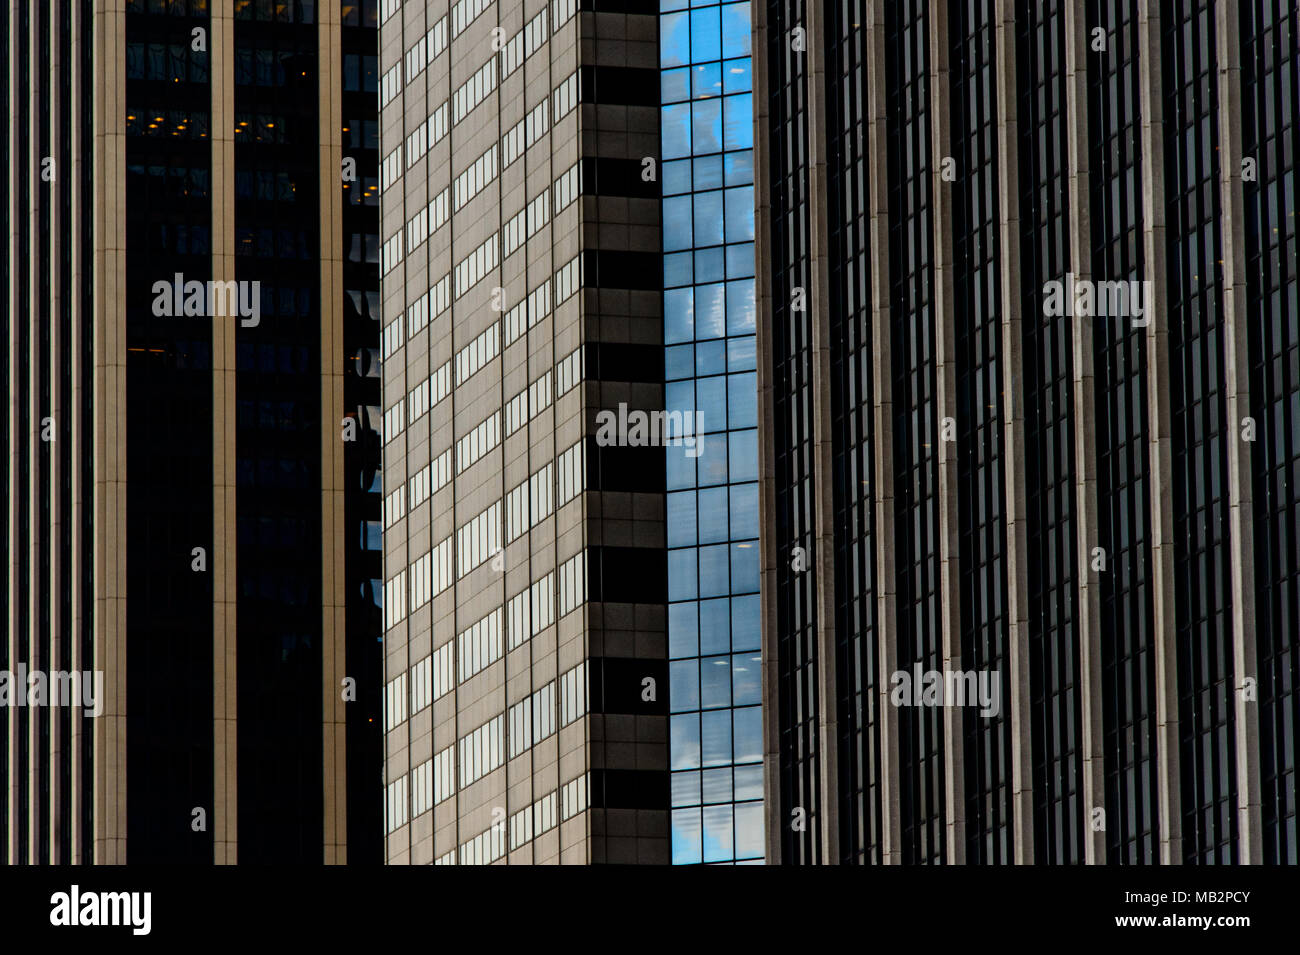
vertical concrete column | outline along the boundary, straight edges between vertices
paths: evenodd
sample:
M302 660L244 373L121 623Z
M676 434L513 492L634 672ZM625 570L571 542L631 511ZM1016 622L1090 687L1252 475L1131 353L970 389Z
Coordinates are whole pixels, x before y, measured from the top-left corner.
M823 4L811 3L806 6L808 127L811 290L808 297L811 332L811 396L813 415L813 546L816 577L816 620L817 642L819 817L822 864L839 864L838 704L835 605L834 448L830 354L829 205L826 168L827 134L834 135L826 116L825 74L826 36Z
M1083 763L1084 861L1088 864L1105 863L1105 831L1092 828L1091 811L1105 807L1103 694L1100 618L1100 583L1091 567L1090 552L1100 539L1097 475L1097 450L1092 326L1077 322L1072 328L1072 434L1075 459L1075 488L1078 606L1076 623L1079 645L1078 684L1081 706L1081 742ZM1078 281L1091 281L1090 141L1088 122L1087 32L1084 11L1076 3L1063 3L1064 17L1068 177L1068 264Z
M928 84L932 147L931 163L934 266L933 312L935 325L936 407L940 421L936 423L939 492L940 610L944 670L961 670L960 617L959 518L957 506L958 451L956 442L942 441L942 418L956 415L956 376L952 225L952 187L941 179L942 159L951 155L951 124L947 5L941 2L930 6L930 52ZM964 781L964 743L962 707L944 706L945 808L948 864L964 864L965 858ZM958 175L965 176L970 171L959 168Z
M20 833L16 811L23 783L18 755L20 750L17 713L13 708L0 708L0 716L8 741L4 780L8 795L6 827L6 858L12 864L20 861ZM9 382L17 383L21 362L18 352L19 342L21 277L11 271L7 288L9 323L8 359ZM20 243L20 225L26 212L19 206L19 191L11 188L5 213L7 225L8 262L21 262L26 254ZM11 668L19 658L19 614L17 601L10 599L5 621L6 658ZM20 542L18 531L21 510L17 495L11 492L6 503L8 509L6 554L14 555ZM26 67L25 58L10 56L7 107L9 117L16 117L19 111L18 96L20 71ZM10 440L23 433L25 414L17 388L10 385L7 410ZM7 570L7 594L16 595L23 584L22 569L19 560L9 559ZM22 466L14 447L6 447L9 488L16 488ZM8 156L21 156L19 124L10 121L6 130ZM6 25L8 37L16 37L19 20L19 6L9 4Z
M121 227L126 218L125 174L126 40L125 12L118 0L95 0L92 25L93 59L97 73L92 107L94 191L93 226L94 433L93 437L94 487L93 552L96 587L94 618L94 667L104 671L104 699L102 713L94 722L94 864L126 863L127 760L126 685L127 638L126 617L126 347L125 236Z
M89 326L91 317L84 313L79 293L70 302L72 313L66 355L70 370L69 447L70 460L69 531L72 566L68 570L71 616L66 632L70 643L62 658L73 672L93 671L95 662L84 658L82 637L86 623L85 602L89 596L83 584L84 574L82 519L88 504L81 464L88 452L81 409L83 405L83 329ZM70 10L70 32L66 43L72 80L69 106L68 181L72 223L83 223L90 212L86 207L88 197L82 185L85 162L86 92L94 80L81 71L87 28L81 4L74 4ZM90 861L83 842L88 836L82 828L86 768L82 759L82 740L87 730L85 711L79 707L71 709L67 759L70 763L70 782L66 811L70 816L70 845L67 850L67 861L76 866ZM83 242L74 240L70 244L71 289L79 291L90 284Z
M1239 4L1215 0L1215 23L1218 96L1218 137L1222 218L1220 223L1223 245L1223 314L1225 359L1226 447L1228 466L1229 536L1233 654L1237 804L1240 862L1262 864L1262 819L1258 706L1244 697L1244 679L1257 677L1251 455L1241 436L1242 420L1250 414L1244 194L1241 179L1242 154Z
M40 234L40 216L48 183L33 181L28 185L25 214L31 234L25 250L29 307L12 318L27 325L27 366L29 374L26 415L22 425L29 436L25 465L27 476L28 525L26 578L28 618L23 638L27 643L27 659L30 670L47 669L50 662L41 655L40 605L47 598L39 557L41 536L49 531L40 522L40 460L45 451L42 436L42 418L48 413L40 402L41 379L49 372L40 365L39 324L51 316L41 314L48 309L49 301L42 302L39 295L41 276L53 261L41 261L47 252L47 237ZM42 761L48 757L42 745L40 722L50 715L30 707L27 712L27 775L28 825L25 834L25 851L29 864L39 862L39 847L50 804L40 787ZM26 169L40 170L42 158L39 149L41 125L49 108L50 79L33 67L29 72L28 102L26 108L27 141L21 144L26 155ZM42 14L49 15L44 7L32 7L28 19L26 37L16 34L32 67L40 63L39 33Z
M1182 861L1177 674L1176 618L1174 602L1174 541L1170 359L1168 335L1164 173L1164 141L1160 5L1158 0L1139 0L1139 34L1141 141L1145 279L1154 282L1154 299L1148 310L1147 355L1151 534L1155 656L1159 832L1160 858L1165 865Z
M324 857L325 864L347 864L347 796L346 705L342 697L342 681L346 676L346 511L344 447L340 431L344 413L343 328L342 148L341 11L337 3L318 6L318 53L320 224L320 351L321 397L322 637L322 720Z
M1028 603L1026 455L1024 406L1023 337L1021 309L1020 234L1015 6L1013 0L997 0L995 8L995 51L1000 262L1001 350L1005 486L1008 648L1011 736L1013 862L1022 864L1034 862L1033 833L1031 703Z
M781 802L780 769L780 724L776 710L779 693L777 614L777 563L779 556L774 531L776 524L774 398L772 380L772 299L770 282L756 281L756 348L757 354L760 559L763 754L764 758L765 849L767 864L781 864L782 828L786 823ZM758 276L772 275L770 183L770 149L768 97L761 92L754 96L755 259ZM767 56L768 28L766 3L755 2L751 4L754 91L766 91L770 80Z
M212 316L213 435L213 537L211 561L213 577L213 648L214 802L211 817L215 865L237 863L237 527L236 492L236 324L227 317ZM210 5L210 51L212 178L212 281L236 280L235 253L234 32L232 0L214 0Z
M66 38L62 36L54 4L43 4L32 8L46 18L50 89L43 99L45 108L36 112L49 132L49 155L55 159L55 178L41 187L48 205L51 224L48 237L47 258L32 256L51 276L48 307L50 345L46 371L49 381L49 402L41 413L52 418L55 440L48 443L49 482L44 492L48 496L49 515L46 531L49 554L49 579L43 586L42 601L46 604L49 621L49 656L45 667L48 673L68 669L68 638L61 600L69 577L62 559L62 524L71 517L64 513L61 474L66 428L74 416L73 409L63 406L60 383L68 356L61 320L65 291L60 277L64 243L75 249L77 234L64 235L58 225L63 193L68 187L70 168L62 168L66 144L60 141L61 122L65 107L59 79L65 67L62 46ZM57 699L52 696L48 716L49 732L44 755L50 768L47 817L43 820L50 862L59 862L61 821L67 810L67 794L60 780L60 766L68 754ZM75 300L75 292L67 297Z
M881 859L886 864L898 864L902 852L898 722L896 710L889 701L890 677L897 669L897 594L896 585L892 383L893 359L890 295L887 93L884 0L867 0L864 28L866 73L867 173L873 361L872 428L873 461L872 492L874 498L877 613L877 687L873 701L880 740Z

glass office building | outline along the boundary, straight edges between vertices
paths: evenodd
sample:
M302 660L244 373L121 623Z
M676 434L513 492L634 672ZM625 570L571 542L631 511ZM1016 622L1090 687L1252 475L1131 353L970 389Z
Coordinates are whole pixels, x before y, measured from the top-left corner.
M1294 863L1296 856L1297 523L1300 429L1295 247L1297 4L1286 2L904 2L771 0L755 10L756 41L769 55L755 66L759 422L771 422L771 442L760 441L764 687L769 863ZM987 675L988 703L892 692L931 670L968 681Z
M697 447L667 447L668 647L670 682L670 763L672 771L672 856L675 864L763 861L763 791L758 516L753 83L750 3L660 2L661 146L663 201L665 405L670 413L696 414L701 434Z
M378 344L378 202L376 169L378 2L135 0L109 5L69 1L9 5L0 80L11 114L4 148L14 167L39 170L6 182L3 202L15 230L4 257L3 362L9 411L0 435L6 466L0 669L100 671L104 689L96 717L77 707L0 708L0 862L327 863L379 861L382 819L378 592L378 444L364 422L378 422L379 381L369 357ZM161 309L156 283L185 282L185 310ZM220 292L192 296L191 283L232 282L240 310ZM347 158L361 173L341 176Z
M600 437L600 414L662 413L665 403L659 185L643 177L644 161L659 154L659 68L653 4L574 0L385 0L380 9L384 498L385 858L395 864L665 863L670 861L664 447Z

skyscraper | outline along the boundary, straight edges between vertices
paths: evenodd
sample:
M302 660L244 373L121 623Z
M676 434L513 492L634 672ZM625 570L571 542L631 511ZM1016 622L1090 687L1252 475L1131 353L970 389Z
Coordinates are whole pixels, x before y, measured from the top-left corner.
M1295 240L1297 8L1290 2L900 2L772 0L755 6L757 61L758 352L769 862L820 863L1149 862L1297 862L1295 782L1300 561L1300 341Z
M664 411L664 339L660 237L658 22L653 5L571 0L386 0L380 10L384 499L385 803L388 862L422 864L589 862L661 863L669 860L667 598L664 449L627 422Z
M753 58L750 3L705 3L674 0L660 4L660 34L664 280L665 402L669 413L696 414L702 436L697 447L667 447L667 518L673 851L674 863L762 862L764 849L758 516L758 449L755 326Z
M95 708L45 705L11 680L0 718L5 785L0 790L5 862L345 862L380 858L379 444L368 424L378 425L378 183L364 172L377 168L376 4L249 0L11 3L0 72L9 112L4 199L10 230L4 268L4 514L4 673L98 673L104 688Z

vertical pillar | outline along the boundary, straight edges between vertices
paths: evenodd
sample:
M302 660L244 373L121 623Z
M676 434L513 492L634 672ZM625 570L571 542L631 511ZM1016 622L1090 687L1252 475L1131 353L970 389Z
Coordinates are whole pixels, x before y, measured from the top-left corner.
M1023 334L1021 308L1020 236L1016 30L1014 0L997 0L995 11L996 132L998 165L999 281L1001 316L1001 366L1002 370L1007 589L1008 662L1011 693L1011 765L1013 862L1026 865L1034 861L1032 783L1033 779L1027 552L1027 497L1024 460L1026 452L1024 410Z
M338 4L322 4L318 9L320 236L320 324L321 422L322 612L322 671L324 863L345 864L347 860L347 798L346 707L340 690L346 674L346 634L345 463L340 431L344 411L343 358L343 273L341 173L342 147L341 20Z
M94 485L93 553L96 586L94 620L94 667L104 671L103 711L94 722L94 864L126 863L127 709L126 688L127 635L126 620L126 348L125 237L121 227L126 218L125 174L126 28L124 9L116 0L95 0L92 28L97 81L93 85L93 167L95 178L93 226L94 433L93 437Z
M816 569L815 621L817 646L819 814L822 864L839 864L838 700L835 605L834 465L830 355L829 220L826 159L829 131L826 113L825 77L826 35L823 4L810 2L806 9L809 157L810 276L809 313L811 328L811 372L814 565Z
M873 460L872 490L874 495L877 608L877 687L874 701L880 736L881 858L885 864L897 864L901 857L901 807L899 785L899 745L897 712L889 700L890 677L897 669L897 601L894 544L895 525L892 391L893 359L890 296L890 264L888 178L887 78L884 0L867 0L864 28L866 73L867 174L873 362Z
M213 580L213 682L214 782L211 820L215 864L237 864L237 609L236 410L236 322L214 314L212 320L213 448L213 531L211 561ZM212 179L212 281L236 280L235 254L234 31L232 0L213 0L210 6L210 51Z
M1167 296L1164 173L1164 141L1160 7L1159 0L1139 0L1139 35L1142 193L1145 278L1154 283L1154 295L1148 311L1147 357L1152 575L1156 685L1157 757L1160 861L1164 864L1179 863L1182 858L1177 675L1176 616L1174 601L1174 541L1170 359L1166 306Z
M942 180L942 159L952 155L947 3L936 3L930 7L930 52L928 85L932 146L932 180L934 267L934 309L936 361L936 405L938 416L938 453L940 582L939 587L943 666L945 672L963 668L960 640L960 530L957 500L958 472L958 444L942 440L942 417L956 417L956 374L951 185ZM964 781L964 740L962 707L944 706L945 808L948 864L964 864L965 858Z
M1258 706L1244 699L1243 681L1257 676L1251 457L1241 434L1242 420L1250 414L1247 294L1245 279L1244 193L1241 181L1242 146L1239 11L1238 2L1215 1L1218 102L1218 145L1220 157L1223 258L1223 316L1225 361L1226 447L1228 466L1229 533L1234 689L1234 709L1239 859L1241 863L1262 864L1263 858Z
M1091 328L1076 322L1072 339L1073 438L1075 458L1075 489L1078 595L1079 683L1083 769L1082 791L1085 820L1084 863L1104 864L1106 856L1105 831L1093 828L1091 813L1105 806L1103 692L1100 620L1100 583L1091 569L1091 550L1100 538L1098 495L1095 379ZM1078 281L1091 281L1090 166L1087 59L1088 37L1084 12L1076 3L1063 3L1065 48L1069 233L1068 263Z

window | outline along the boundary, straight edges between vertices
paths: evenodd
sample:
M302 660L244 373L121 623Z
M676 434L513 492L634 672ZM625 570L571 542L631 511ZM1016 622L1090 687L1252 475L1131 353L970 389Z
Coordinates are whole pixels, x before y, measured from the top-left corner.
M559 568L559 616L563 617L586 601L586 584L585 551L581 551Z
M426 657L411 668L411 715L413 716L425 708L432 702L431 657Z
M433 759L433 801L435 806L454 794L456 790L454 773L455 751L454 744L436 754Z
M398 265L403 259L402 232L398 231L382 245L380 262L381 266L381 273L385 274Z
M451 690L455 685L453 674L453 653L454 641L449 641L432 654L433 682L433 700L439 699Z
M406 69L406 83L408 84L423 71L428 61L426 51L426 37L422 36L406 53L404 58Z
M403 672L385 686L385 732L391 731L406 719L407 681L407 674Z
M386 497L384 505L384 527L389 528L405 515L405 486L401 486Z
M396 64L382 76L380 87L380 108L387 106L401 90L400 64Z
M457 0L451 9L452 31L452 38L457 37L485 10L491 5L492 0Z
M411 818L416 818L432 807L432 777L433 761L430 759L416 767L411 774Z
M464 682L501 658L502 654L502 612L500 607L457 636L458 682Z
M498 265L498 235L494 234L455 266L455 297L459 298Z
M430 587L431 583L431 553L425 553L410 565L411 583L411 610L413 611L423 606L431 599Z
M458 441L456 447L457 474L461 473L498 445L500 438L500 412L495 412Z
M408 777L404 775L386 788L386 832L391 833L407 823L407 815Z
M454 92L452 97L453 111L453 125L460 122L495 89L497 60L493 58L486 63Z
M489 362L496 357L499 351L499 326L495 323L481 333L469 344L464 347L456 354L455 361L456 367L455 386L458 387Z
M577 105L578 99L578 74L575 72L559 85L552 93L552 112L553 122L557 123Z
M567 170L554 182L553 187L555 198L555 210L557 215L578 197L580 190L580 164L575 164Z
M580 382L582 375L582 368L581 364L582 352L580 347L561 360L556 367L556 380L557 384L556 395L557 399L565 394Z
M460 739L457 747L459 758L459 786L464 788L501 766L505 758L504 732L505 726L505 715L501 714Z
M385 327L383 334L383 359L389 359L403 344L403 324L400 318Z
M513 650L520 646L532 636L529 596L529 590L524 590L512 597L507 604L508 649Z
M501 544L501 502L497 501L457 530L457 542L458 578L463 577L499 551Z
M560 692L560 725L565 727L587 713L587 690L585 662L562 674L559 680Z
M404 619L405 613L406 571L404 570L396 576L385 583L384 603L385 621L385 628L391 628Z
M563 786L561 792L561 819L566 821L581 812L588 808L588 797L587 774L583 775Z
M558 506L562 506L572 500L585 489L584 460L584 442L580 441L561 453L557 461L558 481Z
M578 291L581 286L581 256L575 256L572 260L555 273L556 304L562 303Z
M448 17L444 14L426 34L428 57L429 64L448 47Z
M576 7L576 0L551 0L550 8L554 31L558 31L574 14Z
M498 145L494 143L453 181L454 195L453 211L458 211L467 204L481 191L496 178L498 171Z
M381 165L381 191L386 191L400 177L402 169L402 149L399 145L385 157Z

